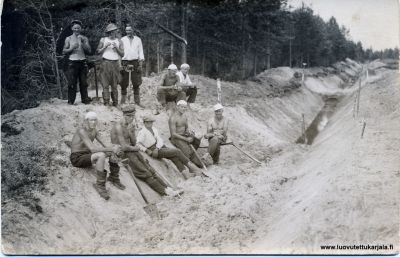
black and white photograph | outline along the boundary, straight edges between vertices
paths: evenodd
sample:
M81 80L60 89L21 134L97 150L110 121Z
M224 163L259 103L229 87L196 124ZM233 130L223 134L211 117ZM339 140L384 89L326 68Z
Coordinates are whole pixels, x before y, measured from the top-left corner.
M400 4L397 0L30 0L1 0L1 252L5 255L301 255L392 255L400 253Z

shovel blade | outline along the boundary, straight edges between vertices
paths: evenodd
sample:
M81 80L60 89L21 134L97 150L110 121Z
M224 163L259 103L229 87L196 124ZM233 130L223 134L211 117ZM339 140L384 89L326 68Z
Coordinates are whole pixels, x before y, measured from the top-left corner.
M158 209L156 205L154 204L149 204L143 207L145 212L151 217L154 218L160 219L160 217Z

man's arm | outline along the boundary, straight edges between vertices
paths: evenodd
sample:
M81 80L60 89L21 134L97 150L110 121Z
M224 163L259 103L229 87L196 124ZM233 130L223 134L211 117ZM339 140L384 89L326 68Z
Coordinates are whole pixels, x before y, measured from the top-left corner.
M209 138L213 137L214 136L214 132L212 126L212 121L209 121L207 124L207 132L204 136L204 138L208 139Z
M123 57L124 55L124 47L122 42L121 39L118 39L119 43L119 46L117 47L115 47L115 49L120 56Z
M169 126L171 138L174 138L182 140L190 143L191 139L190 137L186 137L181 135L176 132L176 116L174 115L172 115L169 120ZM186 123L186 127L185 132L187 129L187 125Z
M138 40L139 38L138 43L138 49L139 61L142 62L144 61L144 53L143 48L142 41L139 37Z
M80 46L76 43L72 45L70 43L70 39L68 36L65 40L65 41L62 53L65 54L69 54L75 49L79 47Z
M107 42L107 44L104 44L104 38L101 38L99 42L99 44L96 50L97 53L100 54L104 53L104 52L106 49L110 44L110 42Z
M90 54L91 50L91 49L88 38L84 36L80 35L81 36L77 36L80 38L82 45L82 47L83 49L86 54Z
M94 144L89 137L86 131L82 128L78 130L78 132L81 139L85 145L91 152L91 153L102 152L113 152L114 150L113 148L109 147L105 147L103 143L102 142L98 140L98 134L96 134L96 138L98 142L104 146L102 147L98 147L94 145Z
M154 137L155 137L157 142L156 143L156 147L159 149L164 146L164 142L159 133L157 129L153 127Z
M123 151L137 151L140 149L137 147L131 146L125 139L123 135L122 126L119 124L117 124L116 127L116 131L119 144L120 145L121 145Z
M164 86L164 81L165 83L166 78L168 75L169 74L164 74L162 77L161 82L159 86L160 89L165 89L163 90L170 89L174 89L175 87L175 85L169 86Z
M137 138L137 144L135 144L139 147L140 151L145 152L146 152L147 148L143 145L143 143L145 140L145 134L143 130L143 129L139 131Z

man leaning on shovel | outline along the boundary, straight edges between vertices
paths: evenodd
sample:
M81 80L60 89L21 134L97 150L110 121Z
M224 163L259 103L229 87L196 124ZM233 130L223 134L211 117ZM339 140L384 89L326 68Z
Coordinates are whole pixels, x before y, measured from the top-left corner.
M121 145L122 149L125 153L123 157L127 157L129 160L129 164L134 176L142 180L147 183L150 187L161 195L166 195L175 196L183 192L181 191L176 191L164 184L164 182L156 175L156 171L150 166L144 158L139 151L139 147L136 146L136 137L134 119L135 121L135 107L132 105L127 105L122 107L123 116L121 120L114 125L111 131L111 142L114 144Z

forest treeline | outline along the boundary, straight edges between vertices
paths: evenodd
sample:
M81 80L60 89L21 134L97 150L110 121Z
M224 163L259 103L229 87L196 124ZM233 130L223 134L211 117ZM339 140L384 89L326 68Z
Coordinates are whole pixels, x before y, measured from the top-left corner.
M145 76L162 71L172 62L178 65L185 62L191 64L191 73L232 80L245 79L269 68L281 66L302 67L305 63L307 67L316 66L328 66L347 57L361 62L378 58L398 58L399 52L398 48L379 51L363 48L361 43L352 41L346 28L338 24L334 17L326 21L314 14L312 9L306 6L294 9L284 0L179 0L172 1L150 0L7 0L3 4L2 25L2 113L17 108L26 108L34 106L38 100L54 97L61 97L66 87L63 72L63 58L61 51L64 38L68 34L70 22L75 19L82 20L84 33L89 39L93 54L107 24L114 21L121 29L122 36L126 24L131 24L142 39L145 53ZM186 39L186 44L180 38Z

